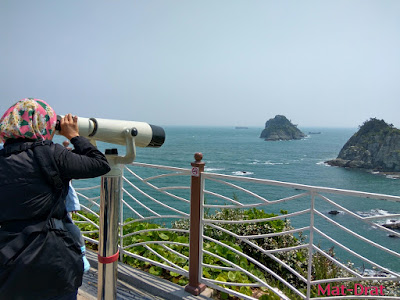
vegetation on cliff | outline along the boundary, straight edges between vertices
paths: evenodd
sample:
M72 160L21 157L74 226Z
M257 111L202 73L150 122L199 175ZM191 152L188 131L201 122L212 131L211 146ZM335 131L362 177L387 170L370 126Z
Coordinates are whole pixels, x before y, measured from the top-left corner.
M270 255L265 254L262 250L271 250L304 245L307 237L300 232L296 236L291 233L282 234L277 236L260 238L251 240L260 248L255 249L236 236L263 235L288 231L294 229L289 219L277 219L255 223L219 224L223 229L231 231L233 235L227 233L208 226L204 227L204 235L212 239L204 239L203 246L206 251L203 256L204 269L202 274L206 279L216 280L228 284L223 286L246 295L262 300L277 300L282 299L265 287L258 287L256 277L281 291L289 298L294 300L301 299L298 295L270 274L261 268L260 264L267 267L305 294L307 286L305 282L301 280L286 268L279 264L272 256L277 257L305 278L308 274L308 252L306 248L283 251ZM171 231L161 225L145 222L130 222L134 219L126 219L124 223L123 232L126 236L123 241L125 247L136 244L124 250L146 259L144 260L123 254L123 262L129 265L183 286L188 284L187 275L182 275L160 266L169 264L163 259L166 258L177 267L189 271L189 233ZM337 259L332 248L323 255L319 252L313 253L311 279L316 280L344 277L353 277L350 273L336 265L329 257ZM215 220L260 220L273 217L277 215L255 208L247 210L223 208L211 213L205 211L205 218ZM93 224L83 223L84 219L75 214L74 218L85 235L95 240L98 239L98 230L94 224L99 224L99 218L92 214L81 212L86 218L91 220ZM399 296L399 282L387 280L383 276L381 281L374 281L373 286L384 286L386 296ZM345 286L346 290L354 289L356 283L366 286L371 286L371 281L345 281L337 282L337 286ZM172 228L188 231L190 224L188 218L175 221ZM238 298L224 292L214 291L213 299L237 300ZM313 285L311 292L312 297L319 296L317 285ZM96 251L98 246L87 241L87 247ZM242 270L233 270L230 262L238 264ZM349 262L346 266L356 272L361 272ZM159 240L161 243L145 243ZM248 259L238 253L246 255L253 259ZM282 210L281 214L286 215L287 211ZM253 287L244 285L254 283ZM216 240L222 243L217 243L211 240ZM229 283L239 283L233 286ZM322 284L324 290L327 284Z
M371 118L370 120L364 122L357 132L348 140L339 153L338 157L333 160L327 161L327 163L333 166L368 169L385 172L400 172L400 130L396 128L391 124L387 124L384 120L379 120L375 118Z
M301 139L307 136L302 132L294 125L283 115L276 115L275 118L268 120L265 125L265 129L261 132L260 138L263 138L268 141Z

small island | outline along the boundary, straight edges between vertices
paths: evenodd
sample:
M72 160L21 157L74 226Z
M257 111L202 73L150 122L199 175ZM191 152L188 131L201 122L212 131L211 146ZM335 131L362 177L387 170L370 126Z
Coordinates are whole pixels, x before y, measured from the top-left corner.
M383 120L379 120L375 118L372 118L364 123L359 129L347 142L340 151L338 156L336 159L325 162L332 166L366 169L382 172L400 172L400 130L388 124Z
M290 140L298 140L303 138L306 136L303 132L298 129L296 125L292 124L285 116L281 115L276 115L275 118L268 120L265 125L265 129L261 132L260 138L264 138L267 141Z

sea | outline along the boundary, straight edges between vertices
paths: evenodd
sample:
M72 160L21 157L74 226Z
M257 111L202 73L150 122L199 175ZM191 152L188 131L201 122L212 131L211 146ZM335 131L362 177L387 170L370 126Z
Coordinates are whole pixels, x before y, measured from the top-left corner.
M308 135L304 139L287 141L266 141L259 137L263 128L257 127L249 127L245 129L237 129L233 127L201 127L165 126L166 138L164 145L159 148L137 148L136 162L184 168L191 168L190 163L194 161L194 153L202 152L205 165L205 171L222 174L273 180L301 184L400 196L400 177L395 174L386 174L362 170L351 169L328 166L325 162L336 157L343 146L352 135L357 132L358 128L298 128ZM332 226L325 224L321 228L330 230L333 238L339 240L351 248L362 253L366 257L378 262L390 269L400 273L400 259L381 252L375 248L359 242L352 236L343 234L340 230ZM352 197L354 198L338 199L339 203L354 212L362 216L369 216L395 214L400 214L400 203L396 202ZM372 225L357 221L353 221L345 213L341 212L336 215L329 215L329 217L378 243L398 253L400 252L400 240L378 230ZM373 266L365 263L335 246L334 250L338 258L343 262L352 261L359 269L372 270ZM281 209L291 211L307 208L300 205L289 203L277 208L277 213ZM123 155L124 147L99 142L98 146L100 150L111 147L118 148L119 153ZM292 222L292 226L306 226L309 222L309 217L302 219L298 218ZM321 237L316 241L325 251L333 245ZM322 205L320 209L326 213L332 208ZM57 137L58 142L62 141L62 137Z

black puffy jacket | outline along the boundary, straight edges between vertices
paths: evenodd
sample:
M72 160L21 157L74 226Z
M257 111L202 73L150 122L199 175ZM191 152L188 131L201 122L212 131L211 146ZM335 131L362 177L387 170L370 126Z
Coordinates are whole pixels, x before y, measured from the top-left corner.
M57 219L65 219L66 212L64 199L68 192L68 184L71 179L91 178L103 175L109 171L110 167L105 156L92 145L86 138L78 136L70 140L74 147L74 151L70 151L58 144L53 144L39 147L50 147L50 151L53 155L63 184L62 190L57 193L62 195L55 195L54 187L48 182L31 148L26 150L7 155L0 155L0 249L19 235L26 226L45 221L52 211L51 217ZM83 268L82 262L73 255L69 256L67 249L80 252L79 248L68 232L57 230L44 233L30 234L28 242L24 245L23 254L9 262L0 264L0 299L46 299L74 291L81 285ZM32 141L22 139L10 140L5 141L4 150L20 147L23 143L32 143Z

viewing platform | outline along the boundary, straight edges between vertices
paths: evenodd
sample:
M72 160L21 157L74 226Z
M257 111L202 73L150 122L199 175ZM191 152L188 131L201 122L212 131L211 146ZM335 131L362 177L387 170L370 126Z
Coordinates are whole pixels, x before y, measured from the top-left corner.
M85 300L142 299L210 299L212 292L249 300L271 295L280 299L323 299L331 292L330 288L339 286L349 292L345 295L329 295L328 299L341 299L345 296L350 299L400 299L400 255L398 240L400 232L384 227L385 223L400 219L400 213L366 216L347 206L355 199L362 203L372 203L377 206L400 201L400 196L387 195L278 181L205 172L201 154L197 153L189 169L132 162L121 167L113 174L102 177L100 185L92 187L78 181L73 183L80 198L83 210L75 215L75 223L80 226L86 241L98 249L98 256L93 252L87 253L93 269L85 275L80 297ZM360 293L354 288L358 286L365 287L368 294ZM118 267L118 283L115 274ZM385 294L372 293L379 290ZM339 214L329 214L335 210Z

